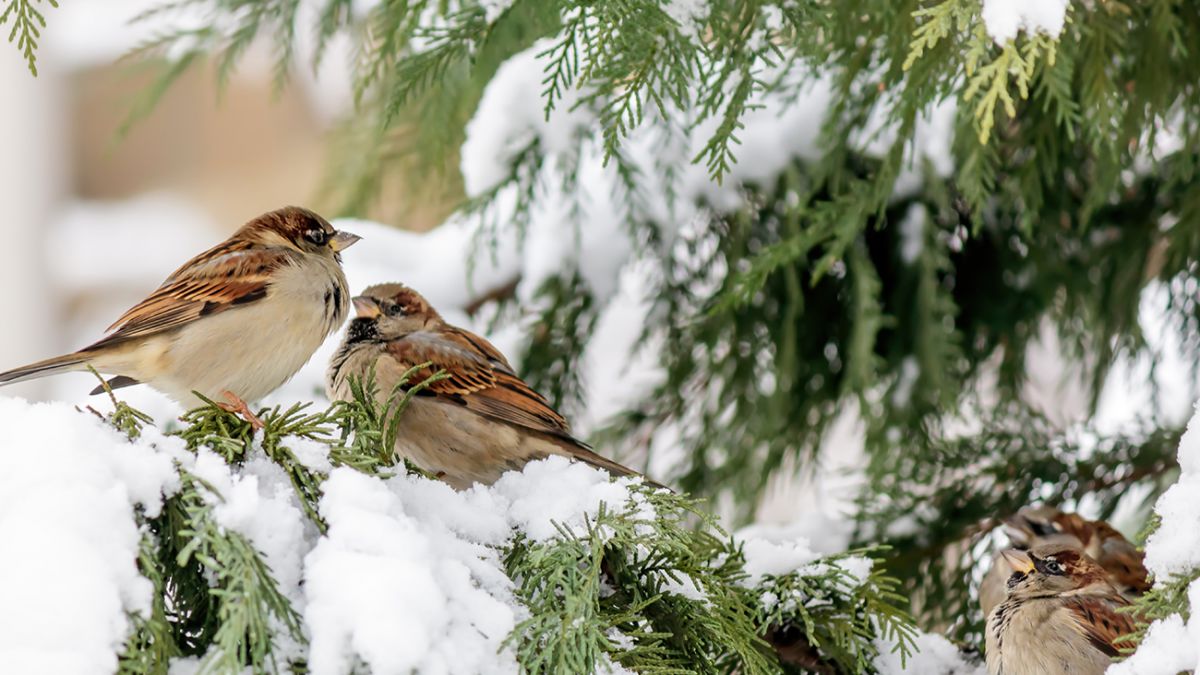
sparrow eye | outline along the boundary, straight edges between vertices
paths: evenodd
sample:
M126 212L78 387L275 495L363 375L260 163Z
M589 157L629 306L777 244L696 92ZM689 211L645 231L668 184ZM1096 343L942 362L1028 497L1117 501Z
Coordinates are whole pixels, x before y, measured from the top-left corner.
M389 303L386 308L385 313L389 316L401 316L405 314L404 308L402 305L395 303Z
M306 231L304 235L305 239L317 246L323 246L328 243L329 237L330 235L322 229L318 228L313 228Z
M1057 575L1059 574L1063 574L1064 570L1058 562L1054 560L1046 560L1045 563L1045 569L1048 573Z

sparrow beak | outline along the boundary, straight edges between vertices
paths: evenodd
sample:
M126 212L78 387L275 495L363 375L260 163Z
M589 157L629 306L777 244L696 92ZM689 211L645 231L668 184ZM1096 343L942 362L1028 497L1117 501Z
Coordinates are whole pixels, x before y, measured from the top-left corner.
M356 316L364 318L376 318L381 316L382 312L378 303L376 300L367 296L356 296L351 299L356 312Z
M344 231L338 231L329 241L328 245L335 253L343 250L349 247L361 239L360 236Z
M1035 569L1033 562L1027 552L1015 549L1008 549L1000 552L1006 562L1014 572L1026 574Z

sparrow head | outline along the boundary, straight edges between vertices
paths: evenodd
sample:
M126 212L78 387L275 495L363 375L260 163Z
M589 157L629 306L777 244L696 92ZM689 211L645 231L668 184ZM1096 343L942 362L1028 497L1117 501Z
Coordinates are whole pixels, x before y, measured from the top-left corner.
M1142 553L1117 530L1102 520L1088 520L1074 513L1066 513L1049 506L1023 507L1017 514L1006 519L1004 523L1006 532L1017 549L1028 549L1034 546L1053 543L1074 545L1099 564L1121 588L1130 589L1140 593L1149 589L1150 584Z
M441 317L421 295L412 289L399 283L377 284L368 288L360 295L352 299L356 312L354 323L371 324L376 334L386 337L394 337L425 328L431 323L440 321ZM359 331L365 333L365 328L360 327Z
M390 319L436 319L442 317L422 295L402 283L376 283L354 299L354 308L359 317L378 319L384 323Z
M289 206L264 214L248 222L235 236L273 245L284 245L307 254L330 258L340 262L340 252L357 242L361 237L350 233L336 230L328 221L311 210L300 207Z
M1024 550L1040 544L1051 543L1073 544L1077 547L1084 548L1085 540L1079 536L1082 532L1079 523L1088 523L1075 514L1066 514L1051 506L1023 507L1018 513L1007 518L1003 521L1005 532L1013 542L1016 548ZM1076 527L1064 527L1064 522L1076 525ZM1075 518L1073 522L1067 518Z
M1116 593L1109 583L1104 569L1077 547L1069 544L1053 543L1039 545L1027 550L1009 549L1002 552L1002 557L1013 571L1007 583L1009 597L1049 597L1091 587Z

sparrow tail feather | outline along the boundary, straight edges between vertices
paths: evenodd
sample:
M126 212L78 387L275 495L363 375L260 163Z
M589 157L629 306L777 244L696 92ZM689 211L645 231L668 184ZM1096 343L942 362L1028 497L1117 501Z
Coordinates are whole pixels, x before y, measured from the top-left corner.
M87 357L79 353L73 353L33 363L25 366L0 373L0 386L39 378L58 373L81 370L88 361Z
M647 484L655 488L671 490L665 486L633 470L583 447L576 446L569 449L571 456L580 461L600 469L607 471L617 477L635 476L640 478Z

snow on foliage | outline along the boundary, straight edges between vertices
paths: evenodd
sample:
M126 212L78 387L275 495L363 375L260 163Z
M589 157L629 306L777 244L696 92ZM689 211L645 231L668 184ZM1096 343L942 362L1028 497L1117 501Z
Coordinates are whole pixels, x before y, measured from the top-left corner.
M460 491L421 476L374 474L330 463L329 449L309 436L268 439L259 431L240 460L233 463L213 449L184 445L214 435L164 435L148 424L131 440L92 414L65 404L32 404L6 397L0 400L0 537L17 555L0 556L0 661L24 673L112 673L136 628L153 619L157 581L145 576L164 523L147 524L187 493L180 516L201 519L186 526L185 541L195 541L207 584L225 592L226 576L213 538L242 537L262 560L286 611L273 610L263 628L270 633L271 658L281 662L304 661L313 675L339 675L363 666L371 673L518 673L519 638L537 640L541 624L531 624L530 602L559 602L552 589L522 588L506 557L519 550L530 573L539 573L542 557L607 549L611 540L656 560L656 538L666 536L675 547L685 535L677 514L662 514L633 478L613 480L605 473L555 456L504 476L495 485ZM788 612L878 612L871 560L849 555L822 564L803 541L789 541L786 530L739 533L750 573L746 598L787 590L789 606L765 608L773 618ZM718 622L732 610L745 621L744 607L724 589L713 597L715 576L696 577L660 565L683 552L675 548L644 581L661 575L660 593L694 603ZM306 512L296 480L267 447L287 447L301 465L323 472L317 514ZM205 657L175 657L177 672L191 672L224 657L210 648ZM832 594L803 610L813 599L788 583L819 589L825 578ZM612 672L627 672L600 652L594 662ZM631 641L631 634L612 633L613 645ZM739 554L728 548L712 565ZM868 622L894 620L868 614ZM216 443L228 451L232 437ZM185 423L203 423L191 413Z
M141 536L134 518L135 508L154 515L162 506L163 493L178 485L169 452L183 449L179 440L148 436L134 444L90 414L81 414L67 404L31 404L16 399L0 398L0 563L0 662L6 672L60 674L113 672L129 628L128 613L149 611L153 586L138 573L137 557Z
M236 470L211 451L186 452L180 438L161 436L150 427L134 442L96 418L65 404L35 404L0 397L0 538L19 555L0 555L0 661L22 673L112 673L130 627L128 615L149 612L151 584L138 574L139 533L134 510L156 516L164 498L179 488L177 466L202 480L219 525L245 535L262 554L282 592L307 621L309 667L314 674L350 672L355 663L366 663L372 673L516 673L514 654L500 646L525 611L515 600L498 551L517 531L536 541L560 536L554 524L580 529L605 501L618 511L626 505L653 519L653 510L629 491L630 479L610 483L605 473L559 459L531 464L524 473L510 473L493 487L457 492L442 483L407 475L382 480L347 468L334 469L323 488L321 511L330 528L324 537L305 519L287 476L259 451Z
M1056 39L1063 29L1070 0L983 0L982 17L989 36L998 43L1004 43L1015 38L1020 30L1031 32L1043 32Z
M1127 660L1111 668L1108 672L1117 675L1170 675L1189 670L1200 670L1200 547L1200 408L1190 421L1180 443L1178 458L1181 472L1179 479L1159 499L1154 509L1161 523L1147 541L1145 563L1155 580L1155 592L1180 579L1192 581L1182 591L1186 596L1184 607L1186 614L1174 613L1153 622L1136 652Z
M817 159L822 155L821 132L834 95L832 75L816 75L803 65L769 66L769 76L800 85L803 105L780 93L756 94L738 132L737 159L720 182L713 179L706 165L693 162L720 121L709 117L693 128L648 109L641 124L630 130L621 161L604 155L596 117L578 91L569 90L547 115L542 95L553 42L542 41L507 60L490 81L468 126L460 158L467 195L478 198L496 190L495 208L476 215L479 227L493 222L507 224L493 228L506 247L518 233L512 225L518 205L527 206L527 235L520 250L521 284L517 295L528 302L540 284L570 266L576 267L599 301L607 301L615 292L620 270L636 257L628 235L629 222L643 220L660 224L668 237L691 224L708 207L724 213L744 206L744 186L769 182L797 158ZM925 161L942 177L955 170L951 152L955 105L948 100L917 120L916 141L908 152L907 168L896 180L900 192L920 185ZM528 206L519 200L522 186L512 181L521 156L535 149L544 160L537 177L536 200ZM877 115L855 142L869 157L886 154L895 138L895 129ZM633 176L633 187L621 175L620 162ZM678 167L677 171L663 172L665 166ZM564 223L574 223L566 233Z
M334 470L325 486L322 509L330 524L329 536L321 539L306 559L307 618L313 635L310 666L314 674L347 672L356 657L369 666L372 673L517 673L515 656L502 642L527 613L515 598L498 552L518 532L536 542L561 537L559 527L583 536L586 521L595 517L602 503L618 511L625 505L644 511L650 507L628 488L633 479L610 481L604 473L555 457L506 475L493 486L458 492L443 484L407 475L381 481L345 468ZM641 514L652 519L653 510Z
M477 508L487 501L423 479L401 477L383 481L344 468L335 470L325 485L322 508L330 527L328 535L319 540L305 559L307 607L304 613L312 636L309 665L314 675L350 672L355 662L363 662L371 673L517 673L517 664L511 651L500 647L518 618L510 580L505 575L496 550L454 532L453 525L476 526L477 533L496 543L504 540L502 513ZM440 519L422 519L413 514L408 505L419 494L423 512L440 514Z
M916 637L915 654L904 661L898 655L882 647L875 663L878 672L884 675L986 675L986 667L981 663L970 661L945 637L935 634L921 634Z

